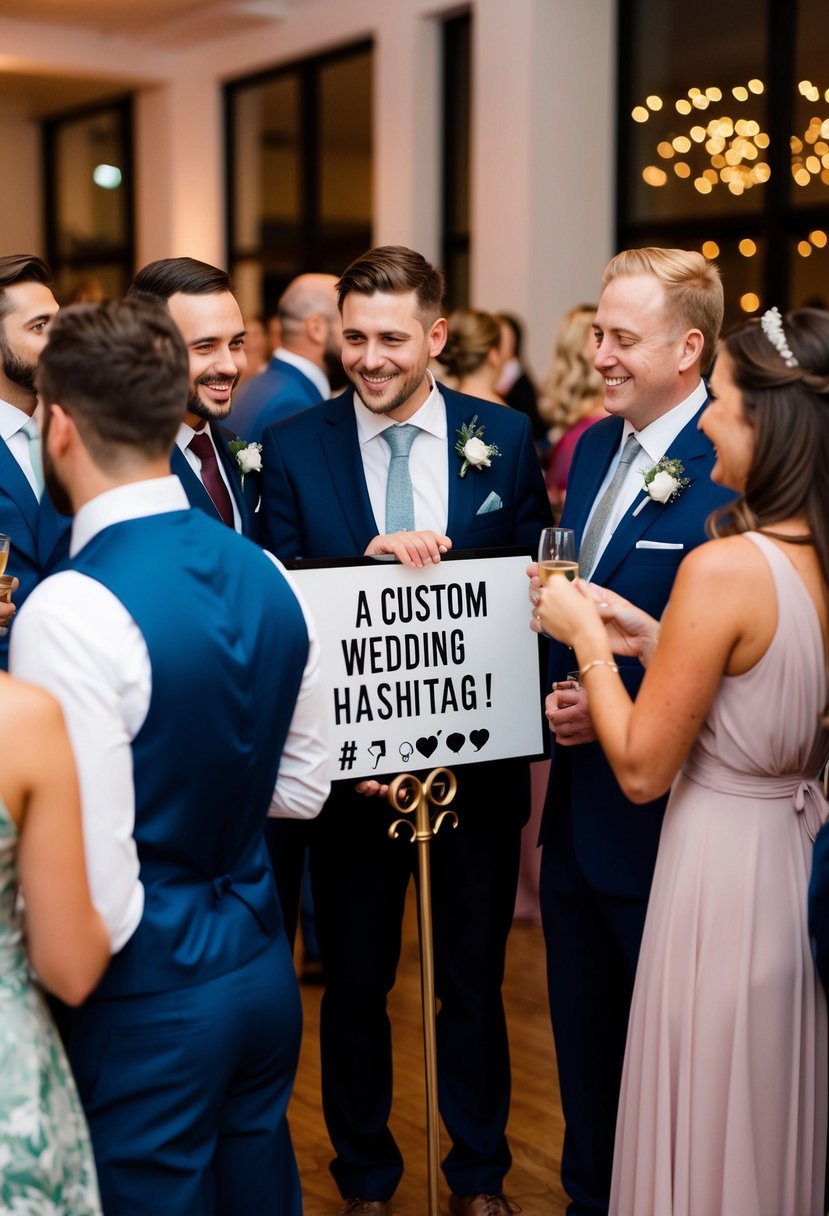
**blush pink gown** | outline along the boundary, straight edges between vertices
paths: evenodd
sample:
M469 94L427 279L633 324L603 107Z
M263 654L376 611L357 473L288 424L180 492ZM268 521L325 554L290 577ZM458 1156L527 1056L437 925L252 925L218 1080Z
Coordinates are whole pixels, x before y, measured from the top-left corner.
M808 593L786 555L768 538L749 533L773 570L779 621L769 649L752 671L723 680L703 731L672 789L664 822L633 995L618 1116L610 1216L822 1216L827 1135L827 1019L825 999L810 956L806 907L813 838L828 810L816 779L829 748L829 735L818 723L827 698L826 662L818 618Z

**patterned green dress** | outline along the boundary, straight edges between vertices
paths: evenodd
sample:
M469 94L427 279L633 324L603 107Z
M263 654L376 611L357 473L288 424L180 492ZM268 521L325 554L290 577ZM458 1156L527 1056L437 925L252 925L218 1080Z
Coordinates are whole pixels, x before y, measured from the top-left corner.
M20 918L16 910L17 874L16 863L17 829L0 799L0 1212L21 1216L100 1216L101 1206L88 1131L67 1059L42 997L30 980Z

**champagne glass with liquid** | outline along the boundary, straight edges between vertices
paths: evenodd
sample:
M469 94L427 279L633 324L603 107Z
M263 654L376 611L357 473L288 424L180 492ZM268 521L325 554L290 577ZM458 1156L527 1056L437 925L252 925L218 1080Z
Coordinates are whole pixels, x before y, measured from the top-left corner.
M572 528L548 527L542 530L539 543L538 555L539 577L543 586L553 575L562 575L573 581L579 573L576 557L575 535Z
M14 582L14 577L5 574L5 570L7 565L10 549L10 538L6 535L0 533L0 600L9 601L11 596L11 589ZM0 636L4 636L8 631L8 627L0 625Z

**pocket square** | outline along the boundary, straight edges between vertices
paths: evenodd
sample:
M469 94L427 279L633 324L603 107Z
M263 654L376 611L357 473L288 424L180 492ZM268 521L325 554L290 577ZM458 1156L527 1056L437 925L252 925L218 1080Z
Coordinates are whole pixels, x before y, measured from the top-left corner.
M475 514L481 515L502 509L503 503L499 495L493 491L488 496Z
M684 543L676 543L641 540L636 543L636 549L672 550L684 550Z

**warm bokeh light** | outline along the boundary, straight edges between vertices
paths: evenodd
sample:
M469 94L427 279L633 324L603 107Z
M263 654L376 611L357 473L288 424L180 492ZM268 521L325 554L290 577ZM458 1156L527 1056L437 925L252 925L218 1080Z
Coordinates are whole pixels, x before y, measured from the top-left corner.
M756 78L748 81L748 88L750 92L756 95L761 95L764 91L764 86L763 82Z
M631 117L638 123L643 123L649 120L649 112L645 107L637 106L631 111Z
M745 257L753 257L757 250L756 242L749 238L744 238L739 243L738 247L741 254Z
M646 103L649 109L653 111L660 111L663 106L663 100L657 95L649 95L646 100Z
M757 294L752 292L746 292L740 298L739 303L742 310L747 313L752 313L757 311L760 307L760 300Z
M677 176L683 179L689 178L691 174L691 169L687 162L680 161L674 164L674 171Z
M825 248L827 244L827 233L820 229L815 229L809 235L809 239L816 248Z
M675 108L680 114L687 115L691 113L692 107L688 101L684 99L679 99L675 104Z
M720 248L716 242L712 240L708 240L703 243L701 251L706 259L712 260L719 256Z
M805 258L810 256L812 252L812 245L807 241L799 241L797 247L797 249L800 256Z
M664 170L656 166L650 165L645 168L642 173L642 177L647 184L656 187L664 186L667 180L667 175Z
M700 177L695 180L694 185L698 192L704 195L710 194L713 188L711 183L708 179Z
M659 155L665 159L671 159L674 155L674 149L671 143L667 141L662 141L657 146L657 151Z
M735 99L742 102L747 100L749 95L747 89L743 86L736 86L732 89L732 93Z

